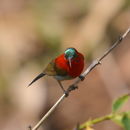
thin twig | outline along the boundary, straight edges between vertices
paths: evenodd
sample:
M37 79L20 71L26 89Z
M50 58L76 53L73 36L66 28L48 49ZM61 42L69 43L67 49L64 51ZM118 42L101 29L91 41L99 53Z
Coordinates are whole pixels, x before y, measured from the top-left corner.
M96 118L97 119L90 120L86 122L79 126L80 127L76 130L84 130L85 128L93 126L94 124L98 124L99 123L107 120L111 120L115 118L116 117L124 117L122 116L126 115L127 112L121 112L119 113L113 113L106 115L105 116Z
M37 130L41 125L44 120L52 113L59 104L65 97L65 94L63 94L59 99L53 106L43 117L31 130Z
M129 32L130 34L130 28L128 28L126 32L121 36L119 38L105 53L100 57L96 60L91 63L93 64L90 64L90 65L81 76L85 77L86 76L98 65L102 63L101 62L114 48L118 46L116 45L119 45L124 38L128 35ZM32 129L33 130L37 130L41 125L48 117L56 108L63 100L66 96L64 93L52 107L43 117ZM73 84L68 87L67 92L69 93L77 88L77 84L82 81L81 80L81 79L78 78Z

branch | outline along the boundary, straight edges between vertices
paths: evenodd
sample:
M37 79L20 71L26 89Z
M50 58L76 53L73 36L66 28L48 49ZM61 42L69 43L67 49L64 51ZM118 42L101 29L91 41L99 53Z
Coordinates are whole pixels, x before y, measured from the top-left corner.
M88 120L90 121L83 123L85 124L80 125L78 129L77 127L77 130L82 130L88 127L94 126L93 125L107 120L111 120L114 116L118 116L117 115L111 114L109 115L108 115L101 117L91 120Z
M59 99L53 106L43 117L32 129L30 128L32 130L37 130L41 125L46 118L47 120L47 116L48 118L49 116L55 109L59 104L65 97L65 94L63 94Z
M97 65L101 64L101 62L113 49L117 47L128 34L129 32L130 34L130 28L128 28L125 33L121 36L117 40L103 55L96 60L91 63L93 64L90 64L90 65L81 76L85 78ZM29 128L32 130L37 130L41 125L49 116L56 108L63 100L66 96L64 93L59 99L52 107L43 117L33 128ZM72 91L76 89L77 87L78 89L77 84L82 81L79 77L73 84L69 86L67 90L68 94Z
M88 127L90 127L94 125L94 124L98 124L98 123L108 120L112 120L113 122L115 118L116 119L118 117L124 117L122 116L126 115L127 112L122 112L118 113L112 113L108 115L106 115L102 117L101 117L91 120L88 121L79 126L77 126L79 127L75 129L78 130L82 130ZM128 112L129 112L129 111L128 110Z

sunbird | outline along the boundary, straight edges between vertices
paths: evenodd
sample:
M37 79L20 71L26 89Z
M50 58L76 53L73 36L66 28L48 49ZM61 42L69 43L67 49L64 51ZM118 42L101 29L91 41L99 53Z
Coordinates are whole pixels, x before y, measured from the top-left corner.
M27 86L29 86L42 77L46 75L51 76L53 76L58 82L61 88L66 95L66 91L63 86L61 82L61 81L66 80L70 80L75 78L78 77L82 80L83 79L85 78L79 74L83 73L82 72L84 67L84 56L74 48L68 48L64 51L65 52L54 59L52 60L51 61L46 67L43 71L43 72L38 75L38 76L34 78L30 84Z

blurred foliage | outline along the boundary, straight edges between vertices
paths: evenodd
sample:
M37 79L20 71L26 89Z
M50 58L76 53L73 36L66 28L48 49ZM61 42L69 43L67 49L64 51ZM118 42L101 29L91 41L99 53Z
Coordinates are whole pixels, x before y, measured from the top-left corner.
M117 112L118 110L119 109L120 109L123 104L127 101L128 101L128 100L130 97L130 95L128 94L123 96L119 98L118 97L118 101L117 99L113 104L112 109L113 112Z
M127 113L123 116L122 120L122 124L124 125L125 130L130 130L130 115L128 115Z
M124 0L126 1L123 9L125 9L130 8L130 1L128 0Z
M123 96L118 98L113 104L112 109L113 109L112 113L108 114L110 115L106 115L103 117L101 117L91 120L88 121L83 124L80 125L78 129L77 127L77 130L82 130L86 128L86 130L92 129L91 127L95 124L100 123L107 120L111 120L118 124L118 125L122 125L120 126L124 127L124 130L130 130L130 111L126 112L117 112L117 110L121 109L122 105L124 105L124 104L128 99L129 97L130 99L130 95L128 93L127 95L123 95Z

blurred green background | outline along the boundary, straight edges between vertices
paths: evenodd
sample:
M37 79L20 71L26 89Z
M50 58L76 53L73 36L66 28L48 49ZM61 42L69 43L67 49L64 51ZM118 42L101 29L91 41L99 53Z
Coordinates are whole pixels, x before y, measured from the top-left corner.
M102 55L104 51L112 45L116 40L130 25L130 0L26 0L1 0L0 3L0 130L25 130L30 125L34 126L39 119L40 119L62 94L62 92L57 83L52 77L45 77L37 82L29 88L26 87L34 77L42 71L49 61L64 51L67 47L74 47L85 55L85 61L86 63L85 68L95 59ZM90 119L105 115L111 111L111 104L114 99L123 94L129 92L130 86L130 34L109 56L107 56L103 61L102 66L99 66L87 76L86 80L79 85L79 89L75 91L66 99L60 105L56 110L47 120L43 126L38 130L66 130L73 129L78 123L82 123ZM123 129L109 121L104 122L93 126L97 130L121 130ZM130 110L130 102L128 102L122 110ZM67 86L74 81L66 81L62 83Z

